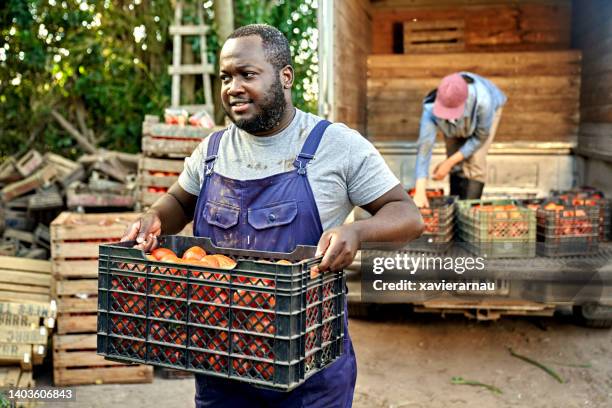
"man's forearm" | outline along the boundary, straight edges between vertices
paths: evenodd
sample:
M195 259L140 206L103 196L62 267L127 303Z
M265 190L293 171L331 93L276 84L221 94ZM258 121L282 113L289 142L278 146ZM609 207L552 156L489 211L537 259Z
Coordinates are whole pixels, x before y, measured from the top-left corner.
M420 178L416 180L415 185L415 191L420 192L425 192L427 185L427 178Z
M410 241L419 237L424 230L424 224L421 215L419 211L412 201L393 201L383 206L373 217L355 222L354 226L357 230L360 243L366 242L375 243L389 242L393 244L397 247L401 247Z
M181 231L190 220L185 215L182 207L176 198L167 193L155 202L149 210L157 213L161 221L162 227L162 234L175 234Z
M451 166L451 167L456 165L462 162L465 158L464 154L460 151L458 151L446 159L449 163Z

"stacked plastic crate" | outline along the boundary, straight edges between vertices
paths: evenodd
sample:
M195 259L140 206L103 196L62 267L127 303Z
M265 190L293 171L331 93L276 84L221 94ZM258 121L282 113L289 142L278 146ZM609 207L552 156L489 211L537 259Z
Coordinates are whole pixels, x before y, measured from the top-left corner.
M459 227L458 242L471 252L481 256L486 256L490 258L527 258L535 256L536 248L536 225L535 212L531 209L519 206L515 200L464 200L458 202L458 221Z
M156 116L147 116L143 124L142 137L142 149L143 155L139 162L137 183L138 187L138 201L143 208L149 207L178 180L178 176L182 172L185 158L191 154L204 138L213 132L222 128L215 128L209 129L195 126L160 123Z
M597 207L599 212L599 241L612 241L612 200L605 198L603 192L589 187L583 187L570 190L558 191L553 190L551 193L552 196L560 199L565 203L570 205L579 206Z
M597 252L599 241L599 206L578 206L565 203L561 201L541 203L537 210L537 251L538 255L551 257L581 255L587 255Z
M95 353L96 346L98 293L98 259L100 243L118 242L128 227L139 215L134 213L83 214L64 212L51 223L51 247L54 281L52 286L58 309L57 332L53 339L54 384L59 385L69 385L107 383L148 382L152 381L152 368L145 366L126 366L122 364L106 361Z
M425 230L422 236L408 244L407 249L415 251L434 252L444 252L449 249L452 244L454 238L455 224L456 196L444 196L442 189L428 189L426 193L430 207L419 209L425 224ZM410 189L409 194L413 195L414 191Z

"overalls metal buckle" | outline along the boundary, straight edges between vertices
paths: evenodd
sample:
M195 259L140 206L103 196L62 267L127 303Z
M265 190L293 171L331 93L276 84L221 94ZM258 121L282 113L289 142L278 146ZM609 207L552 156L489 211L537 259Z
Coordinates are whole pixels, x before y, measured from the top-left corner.
M210 176L212 174L214 165L214 161L216 160L217 156L218 155L210 155L212 156L208 156L205 160L205 174L206 176Z
M314 155L312 155L304 153L299 153L294 163L294 166L297 162L297 168L298 166L297 173L300 175L305 175L306 173L306 167L300 159L299 161L300 158L307 159L306 165L310 160L314 159Z

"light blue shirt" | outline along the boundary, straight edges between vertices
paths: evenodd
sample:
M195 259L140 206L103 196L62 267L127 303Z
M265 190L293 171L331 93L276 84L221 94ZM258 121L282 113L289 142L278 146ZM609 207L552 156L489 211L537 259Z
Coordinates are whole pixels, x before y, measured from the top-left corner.
M416 179L427 178L433 148L438 128L445 137L453 137L468 138L459 150L465 158L470 157L488 137L496 111L506 103L507 99L506 95L490 81L476 74L467 72L460 73L469 77L475 82L468 84L468 97L462 117L454 121L446 120L436 117L433 113L434 98L429 97L424 99L418 142L418 148L416 162Z

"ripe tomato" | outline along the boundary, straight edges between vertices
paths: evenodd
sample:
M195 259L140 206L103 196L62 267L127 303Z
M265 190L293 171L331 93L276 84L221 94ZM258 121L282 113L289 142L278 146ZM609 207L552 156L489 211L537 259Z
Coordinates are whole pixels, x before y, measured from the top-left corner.
M208 358L208 362L210 365L210 366L214 371L219 372L223 369L223 365L221 363L222 360L219 359L213 355L210 355Z
M172 255L176 258L176 254L171 250L167 248L155 248L151 253L151 255L155 257L157 260L161 260L163 256Z
M258 362L255 364L255 368L259 374L261 374L264 379L268 380L272 377L274 372L274 368L271 364L267 363Z
M222 269L233 269L237 264L238 263L231 258L221 254L217 254L212 256L217 260L218 266Z
M203 258L203 257L207 255L205 250L202 248L197 246L193 246L185 251L182 257L183 260L199 260Z
M246 360L239 358L235 358L232 362L232 366L234 369L235 373L241 376L245 375L247 371L249 371L252 365L250 364L252 363L247 360Z
M250 306L250 305L253 300L253 295L251 291L243 290L237 290L233 293L232 300L234 305L243 306Z
M213 255L206 255L200 259L201 265L202 266L214 268L218 268L219 266L219 262L217 258Z

